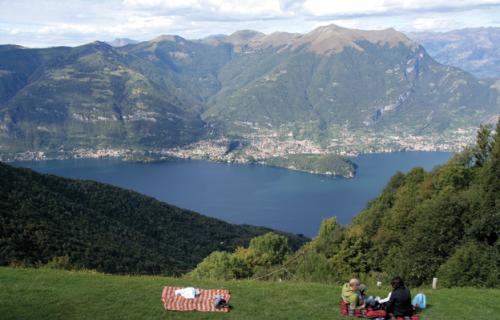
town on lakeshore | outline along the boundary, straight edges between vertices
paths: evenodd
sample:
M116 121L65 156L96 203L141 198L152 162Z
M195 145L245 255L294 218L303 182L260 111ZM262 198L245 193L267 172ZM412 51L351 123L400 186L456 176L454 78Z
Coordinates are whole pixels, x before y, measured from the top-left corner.
M321 144L306 138L297 140L290 131L255 128L254 132L239 139L232 139L224 137L202 140L187 145L170 148L159 148L148 150L110 148L61 150L57 153L47 153L43 151L30 151L0 156L2 161L31 161L59 159L120 158L124 160L135 161L156 161L175 158L206 160L220 162L246 164L253 163L270 164L269 159L285 157L289 155L335 155L345 157L351 157L367 153L382 153L404 151L459 151L474 142L475 127L460 128L445 135L441 134L420 135L355 131L351 131L346 128L341 128L335 138ZM354 177L355 169L348 168L342 172L337 172L322 168L304 169L285 162L279 165L288 169L303 171L316 174L333 175L340 175L346 177Z

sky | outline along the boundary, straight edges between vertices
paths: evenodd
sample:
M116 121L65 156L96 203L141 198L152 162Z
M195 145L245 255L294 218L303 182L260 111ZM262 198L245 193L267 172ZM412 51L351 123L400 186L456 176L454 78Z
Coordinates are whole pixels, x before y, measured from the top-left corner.
M268 33L279 31L305 33L321 25L336 24L343 27L373 30L393 27L398 30L407 32L418 31L433 31L440 32L469 27L500 27L500 0L460 0L454 1L432 0L242 0L70 0L63 1L47 0L0 0L0 44L17 44L29 47L74 46L98 40L110 41L116 38L129 38L141 41L149 40L163 34L175 34L190 39L196 39L215 34L229 34L237 30L250 29Z

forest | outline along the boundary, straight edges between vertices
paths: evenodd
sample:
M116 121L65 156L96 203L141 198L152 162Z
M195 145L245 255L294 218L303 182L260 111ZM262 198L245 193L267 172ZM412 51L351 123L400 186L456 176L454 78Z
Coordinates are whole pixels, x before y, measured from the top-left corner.
M226 279L243 278L266 279L296 279L316 282L339 283L354 276L373 281L386 280L393 276L402 276L409 285L418 286L430 283L433 277L438 277L442 286L463 286L494 287L500 285L500 243L499 239L500 219L500 120L493 131L489 125L482 125L478 131L476 144L458 153L447 163L427 172L417 167L406 173L397 172L390 180L381 194L373 200L346 226L340 225L334 217L324 220L320 227L317 237L294 253L289 247L286 238L278 235L268 234L252 239L248 247L239 247L233 252L214 252L203 261L188 276L200 279Z
M13 167L0 162L0 265L23 266L61 265L65 268L90 269L108 273L179 275L188 271L214 250L230 250L249 243L250 239L273 230L245 225L234 225L187 210L181 209L135 192L92 181L72 180ZM286 235L296 249L309 239L302 236Z

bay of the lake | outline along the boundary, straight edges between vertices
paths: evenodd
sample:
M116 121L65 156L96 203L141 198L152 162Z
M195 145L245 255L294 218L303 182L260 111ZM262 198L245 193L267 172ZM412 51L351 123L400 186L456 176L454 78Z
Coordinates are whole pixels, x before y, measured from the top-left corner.
M416 166L431 170L434 166L445 163L453 153L439 152L398 152L396 153L368 154L352 158L358 166L356 177L351 179L329 177L257 165L228 164L191 160L181 160L153 163L124 162L114 159L61 160L29 162L15 162L16 166L28 167L40 172L49 173L65 177L94 180L137 191L174 205L192 210L233 223L259 225L314 237L317 233L321 220L336 215L341 223L346 224L374 198L380 193L392 175L398 171L405 172Z

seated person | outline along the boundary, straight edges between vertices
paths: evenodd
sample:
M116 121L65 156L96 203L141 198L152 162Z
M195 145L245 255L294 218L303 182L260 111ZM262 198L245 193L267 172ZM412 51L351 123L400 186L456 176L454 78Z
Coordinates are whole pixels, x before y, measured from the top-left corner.
M367 296L367 286L364 284L360 284L358 291L358 300L362 303L361 306L361 307L365 307L366 305L366 301L368 297Z
M390 295L390 297L386 307L387 312L391 320L395 319L397 317L413 316L413 307L411 303L411 294L409 289L405 287L403 280L399 277L396 277L391 280L391 283L393 290Z
M342 299L345 303L349 304L351 309L358 308L360 308L364 303L359 293L360 282L358 279L354 278L347 283L343 285L342 290Z

